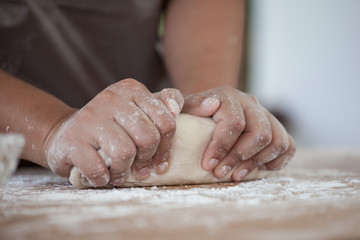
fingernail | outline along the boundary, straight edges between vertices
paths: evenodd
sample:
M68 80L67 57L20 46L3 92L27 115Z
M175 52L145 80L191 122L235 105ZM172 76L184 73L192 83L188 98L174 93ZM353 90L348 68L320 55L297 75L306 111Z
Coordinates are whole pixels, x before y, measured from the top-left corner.
M220 104L220 102L217 98L213 98L211 97L209 98L205 98L201 103L201 107L206 108L211 108L212 106Z
M102 177L106 182L106 184L109 183L110 179L109 175L108 174L104 174Z
M248 175L249 171L247 169L244 169L240 170L237 174L237 178L240 180L244 178Z
M82 175L81 178L81 180L80 181L82 185L86 187L90 187L94 186L94 184L86 178L86 177Z
M121 185L125 183L126 181L126 172L125 172L118 174L118 177L113 179L111 179L110 183L114 185L120 186Z
M158 173L162 174L160 173L165 173L168 168L168 164L169 165L167 161L164 161L166 162L162 162L157 168L158 169Z
M227 165L226 165L222 167L221 167L218 173L219 173L219 174L221 178L225 177L227 173L231 170L231 167Z
M217 166L219 162L219 160L213 158L212 160L211 158L208 162L208 170L211 170Z
M150 169L147 167L145 167L141 169L137 172L137 178L141 179L141 180L146 178L146 176L147 178L150 172Z
M125 177L118 177L120 178L113 179L111 182L111 184L118 186L123 185L125 182Z
M175 99L170 99L169 98L168 103L169 107L168 105L170 112L172 112L176 116L180 114L180 107L176 101Z
M106 174L102 175L104 176L99 177L99 180L102 179L105 181L101 184L97 184L93 181L89 179L86 178L87 182L90 183L91 186L94 187L100 186L104 186L109 183L110 179L108 175Z

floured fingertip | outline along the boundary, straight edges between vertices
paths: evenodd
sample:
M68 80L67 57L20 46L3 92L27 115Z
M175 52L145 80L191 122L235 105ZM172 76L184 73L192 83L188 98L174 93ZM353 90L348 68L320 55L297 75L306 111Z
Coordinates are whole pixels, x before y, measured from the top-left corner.
M173 115L175 117L179 115L181 110L179 105L175 99L170 99L166 102L168 103L168 108Z

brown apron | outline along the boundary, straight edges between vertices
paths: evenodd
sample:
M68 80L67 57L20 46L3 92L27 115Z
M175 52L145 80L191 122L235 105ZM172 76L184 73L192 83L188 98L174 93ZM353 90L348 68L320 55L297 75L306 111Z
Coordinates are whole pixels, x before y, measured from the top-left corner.
M158 40L158 28L161 12L164 6L164 1L160 0L6 0L0 0L0 68L54 95L73 107L81 107L94 97L97 93L109 85L122 79L130 77L142 82L152 91L159 90L161 82L165 76L164 67L155 46Z

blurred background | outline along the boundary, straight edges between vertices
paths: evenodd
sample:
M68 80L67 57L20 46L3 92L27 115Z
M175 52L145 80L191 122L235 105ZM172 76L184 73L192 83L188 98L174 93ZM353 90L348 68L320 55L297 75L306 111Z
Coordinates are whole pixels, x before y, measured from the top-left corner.
M360 0L305 0L301 1L293 0L248 0L249 15L247 39L247 88L249 92L257 96L262 104L284 118L299 147L360 147L360 18Z

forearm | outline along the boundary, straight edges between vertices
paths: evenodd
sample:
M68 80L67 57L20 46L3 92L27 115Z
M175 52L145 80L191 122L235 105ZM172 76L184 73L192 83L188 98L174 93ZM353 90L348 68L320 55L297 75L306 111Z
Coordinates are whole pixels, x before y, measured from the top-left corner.
M244 27L245 5L244 1L238 0L199 0L195 1L189 0L171 0L166 11L164 40L165 56L166 64L172 81L175 87L182 91L184 95L188 95L192 93L198 92L221 85L229 85L236 88L239 75Z
M23 151L22 158L33 162L48 168L45 158L45 142L48 135L51 131L61 119L74 112L74 110L53 96L42 91L0 70L0 132L12 132L24 134L26 140L26 144Z

